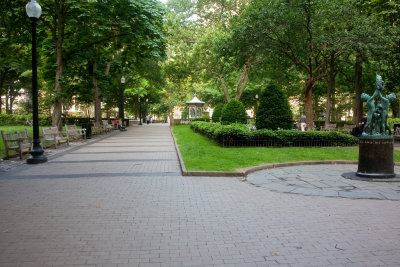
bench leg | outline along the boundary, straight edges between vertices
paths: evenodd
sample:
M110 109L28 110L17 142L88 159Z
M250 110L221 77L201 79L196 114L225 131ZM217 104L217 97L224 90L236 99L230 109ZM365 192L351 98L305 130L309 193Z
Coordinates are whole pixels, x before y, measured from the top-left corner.
M23 150L22 145L21 143L19 146L19 158L22 159Z

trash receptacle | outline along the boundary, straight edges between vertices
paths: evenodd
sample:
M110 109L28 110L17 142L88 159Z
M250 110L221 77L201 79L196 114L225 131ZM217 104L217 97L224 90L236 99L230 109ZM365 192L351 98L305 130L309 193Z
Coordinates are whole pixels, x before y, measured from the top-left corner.
M81 125L83 126L81 127L86 129L86 137L87 139L91 139L92 133L91 128L91 124L89 123L84 123Z

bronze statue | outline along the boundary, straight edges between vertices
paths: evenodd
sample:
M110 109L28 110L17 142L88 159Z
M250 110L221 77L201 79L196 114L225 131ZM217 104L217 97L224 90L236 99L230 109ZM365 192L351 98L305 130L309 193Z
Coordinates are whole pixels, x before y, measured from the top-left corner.
M361 100L367 103L368 110L367 121L362 134L363 136L368 135L372 135L377 136L384 135L391 134L390 128L387 123L388 111L390 103L396 99L396 97L393 93L388 95L387 98L382 96L382 92L384 89L384 82L380 75L376 74L376 89L372 97L364 93L361 96ZM375 103L375 97L376 99L378 95L378 98Z

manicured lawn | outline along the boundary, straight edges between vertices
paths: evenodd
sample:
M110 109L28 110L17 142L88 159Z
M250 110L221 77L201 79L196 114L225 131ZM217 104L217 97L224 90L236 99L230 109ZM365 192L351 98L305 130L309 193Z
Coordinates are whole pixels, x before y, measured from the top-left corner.
M301 148L297 147L277 148L252 147L244 148L222 148L217 145L205 137L192 131L189 126L185 125L173 127L173 131L180 149L187 170L196 171L234 171L238 169L253 166L269 163L275 163L301 161L336 160L358 160L358 149L352 148L333 147L313 148ZM400 151L395 151L395 162L400 161Z
M0 126L0 131L8 131L6 132L15 131L20 131L26 129L28 130L28 134L31 136L33 136L33 127L31 126ZM1 134L0 136L0 140L1 138L0 145L0 158L6 157L5 156L5 149L3 140ZM11 156L12 155L14 155L17 153L14 151L10 151Z
M8 131L6 132L13 131L20 131L26 129L28 130L28 134L31 136L33 136L33 127L31 126L0 126L0 131ZM1 134L0 136L0 158L6 157L5 156L5 150L4 145ZM10 151L11 156L12 155L14 155L17 153L14 151ZM41 137L41 125L39 128L39 134ZM65 132L65 127L63 127L63 131ZM49 125L48 127L50 127ZM79 126L78 128L80 128Z

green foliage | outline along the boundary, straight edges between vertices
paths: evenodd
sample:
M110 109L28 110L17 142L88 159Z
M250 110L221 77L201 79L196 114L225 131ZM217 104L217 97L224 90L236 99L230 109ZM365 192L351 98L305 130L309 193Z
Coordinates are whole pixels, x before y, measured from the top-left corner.
M389 118L388 117L387 122L390 126L391 130L392 129L394 128L394 124L400 124L400 118Z
M215 122L220 122L221 118L222 110L224 106L224 104L223 103L219 103L214 109L212 116L212 121Z
M269 129L273 130L282 129L292 129L293 123L293 115L290 109L290 106L287 98L283 92L278 86L274 85L270 85L261 93L259 106L257 107L256 114L256 129Z
M276 146L293 146L301 143L305 144L313 142L317 144L325 143L334 146L352 146L358 144L358 140L356 137L346 134L338 132L334 132L304 131L306 132L289 130L269 130L265 129L250 131L245 127L237 125L222 125L218 123L196 122L191 122L190 127L195 131L204 134L218 143L241 141L244 144L251 144L251 142L265 141Z
M32 114L26 115L9 114L5 114L1 113L0 116L0 126L15 126L26 125L26 121L27 119L32 120ZM39 125L42 126L47 126L51 125L51 116L47 115L39 115Z
M244 106L241 102L235 99L232 99L225 105L224 106L221 113L221 121L223 124L238 123L246 123L247 121L247 117L248 117Z
M271 148L265 147L246 147L222 148L215 143L204 136L191 131L188 125L183 125L174 127L172 129L177 141L182 156L187 169L193 171L234 171L238 169L253 166L270 163L305 161L338 160L357 160L358 156L358 150L353 148L333 147L313 147L309 148L291 147L275 147ZM395 162L400 161L400 151L395 151Z

